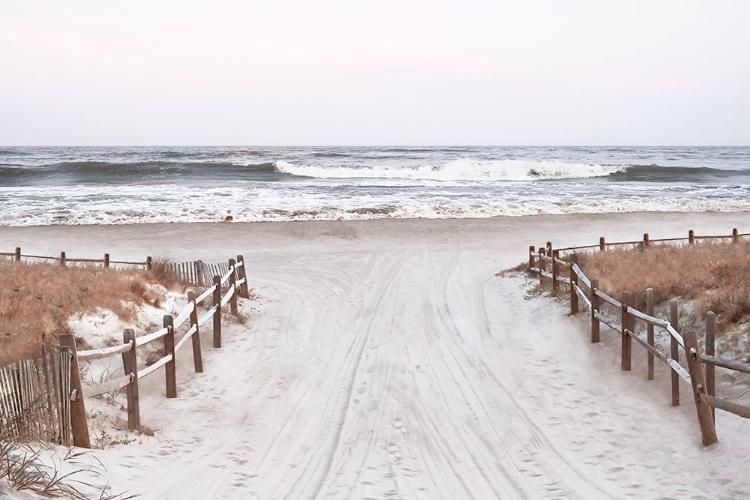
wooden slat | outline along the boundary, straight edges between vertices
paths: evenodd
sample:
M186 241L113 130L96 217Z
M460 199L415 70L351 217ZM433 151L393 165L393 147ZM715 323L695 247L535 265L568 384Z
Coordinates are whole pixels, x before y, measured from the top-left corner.
M196 298L196 304L199 304L208 297L212 295L215 289L216 285L214 285L204 291L201 295Z
M246 278L242 278L238 280L237 279L236 286L238 287L246 282Z
M692 384L690 376L686 370L676 361L674 359L668 358L666 362L672 369L676 373L686 382L689 384Z
M185 321L189 319L190 315L193 311L194 305L191 301L180 313L174 320L174 328L176 329L180 327Z
M745 418L750 418L750 408L742 405L710 396L701 392L700 397L705 403L715 408L723 410Z
M621 302L617 301L617 300L607 295L603 292L601 290L597 289L595 293L598 297L607 302L613 306L618 309L622 309L622 305Z
M213 306L212 308L207 311L206 312L198 321L198 326L202 325L210 318L211 318L216 311L217 310L217 306Z
M78 360L95 360L113 356L127 352L132 349L133 345L129 343L127 344L121 344L106 348L82 351L78 351Z
M234 272L234 268L232 267L231 269L227 270L223 276L221 278L221 283L224 284L230 277Z
M548 278L552 279L553 276L551 272L544 271L540 271L541 275Z
M557 276L556 279L559 283L560 282L570 285L570 279L562 276Z
M601 313L597 311L593 314L599 321L607 326L612 329L619 332L621 331L621 327L622 326L617 323L613 323L609 321L611 321L611 319L601 314Z
M657 358L663 362L668 363L669 357L659 351L653 346L649 345L647 341L641 338L636 334L629 330L625 331L635 340L650 352Z
M591 289L591 283L590 281L583 272L577 264L573 264L572 268L577 275L578 277L579 283L583 283L585 285L590 289Z
M578 300L583 302L587 309L591 310L591 303L587 296L586 295L578 286L574 285L573 285L576 292L579 298L580 299Z
M235 290L235 286L230 286L225 296L222 298L221 303L221 307L223 307L227 304L234 294Z
M750 374L750 364L735 361L720 357L704 354L699 354L699 357L702 362L716 366Z
M198 325L192 325L191 327L176 345L175 348L175 352L179 351L179 350L192 336L197 330L198 329Z
M678 333L670 323L669 325L667 325L666 329L670 334L671 336L677 340L678 344L684 348L684 341L682 337L679 332Z
M168 328L162 328L162 329L147 335L137 338L136 343L137 346L141 346L145 344L149 343L164 336L168 333Z
M143 378L152 373L169 362L173 359L171 354L162 358L158 361L142 370L139 371L138 375L138 379Z
M131 383L134 379L134 374L131 373L124 376L109 380L109 381L93 386L83 386L83 394L85 398L87 398L98 395L115 391L124 387Z
M650 316L632 307L628 307L627 312L634 317L652 325L663 328L667 328L670 324L668 321L658 318Z

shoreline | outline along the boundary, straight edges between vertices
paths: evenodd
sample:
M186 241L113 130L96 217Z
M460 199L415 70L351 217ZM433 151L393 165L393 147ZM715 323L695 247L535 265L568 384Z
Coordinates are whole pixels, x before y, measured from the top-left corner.
M321 221L296 221L160 223L109 225L86 225L8 226L0 228L0 251L12 252L19 245L25 253L41 253L54 256L65 250L70 257L96 257L109 252L113 259L141 258L147 255L185 260L206 259L220 252L232 255L258 251L258 240L262 238L265 251L276 249L281 252L290 243L311 240L321 251L334 240L337 247L359 239L374 239L386 244L408 244L415 239L428 240L436 244L489 245L517 248L517 256L524 257L529 245L543 244L548 241L565 246L595 244L602 235L609 241L640 239L644 232L655 238L687 236L689 228L697 234L729 233L735 226L742 232L750 231L750 212L701 212L693 213L671 212L639 212L635 213L570 214L464 219L388 219Z

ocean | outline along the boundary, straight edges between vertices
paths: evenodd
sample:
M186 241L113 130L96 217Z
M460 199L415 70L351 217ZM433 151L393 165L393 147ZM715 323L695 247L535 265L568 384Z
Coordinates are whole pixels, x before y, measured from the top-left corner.
M750 147L0 147L0 226L107 224L170 222L273 221L393 218L478 218L552 214L598 213L651 211L702 212L750 211Z

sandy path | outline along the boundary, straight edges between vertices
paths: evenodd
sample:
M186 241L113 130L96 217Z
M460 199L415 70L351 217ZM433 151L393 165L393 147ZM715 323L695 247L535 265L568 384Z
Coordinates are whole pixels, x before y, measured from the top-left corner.
M145 391L143 421L162 428L158 439L101 453L116 488L131 488L149 498L627 498L735 498L750 493L749 463L748 422L719 413L720 444L709 450L701 449L692 406L668 407L667 372L657 370L657 382L647 383L637 361L631 374L619 372L616 335L604 335L605 341L595 347L587 343L584 321L566 317L564 307L545 299L525 300L522 279L496 278L493 272L521 260L528 242L572 234L566 241L590 241L602 233L634 238L632 228L644 232L640 216L591 218L596 228L576 234L579 221L571 217L528 219L509 234L504 223L460 222L286 225L276 229L256 226L238 237L248 258L250 282L262 293L264 304L247 327L230 327L222 352L205 352L205 374L190 375L187 359L181 370L178 400L164 400L158 385ZM747 214L729 216L653 216L651 234L681 235L685 227L750 226ZM187 254L197 237L184 228L174 255ZM140 250L134 242L120 247L124 252Z

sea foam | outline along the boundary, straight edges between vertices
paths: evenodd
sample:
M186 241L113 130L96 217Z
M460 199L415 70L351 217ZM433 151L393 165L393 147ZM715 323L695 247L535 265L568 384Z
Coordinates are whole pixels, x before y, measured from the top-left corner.
M514 181L556 179L581 179L607 176L625 170L626 166L610 166L595 164L573 163L554 161L494 160L487 161L468 159L457 159L438 166L421 166L413 167L380 165L374 166L358 166L307 164L295 164L284 161L278 161L274 164L279 172L297 176L324 179L347 179L370 178L445 181Z

